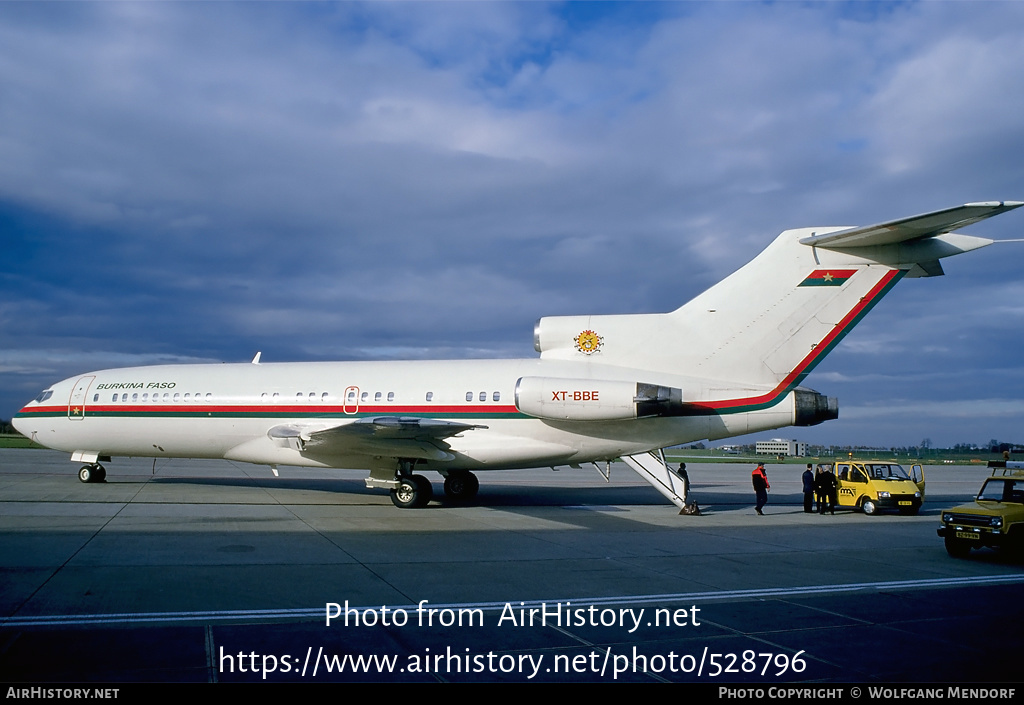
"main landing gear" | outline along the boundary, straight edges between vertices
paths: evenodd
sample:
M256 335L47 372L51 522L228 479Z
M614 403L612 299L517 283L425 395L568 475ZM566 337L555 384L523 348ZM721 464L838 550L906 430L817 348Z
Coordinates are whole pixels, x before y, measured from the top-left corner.
M391 498L394 505L400 508L422 508L427 506L433 497L433 489L429 480L422 475L412 473L414 461L401 461L397 479L398 486L390 491ZM455 502L468 502L476 496L479 489L479 481L473 473L466 471L452 471L447 473L444 483L445 497Z
M444 484L444 490L446 497L457 502L467 502L473 499L476 495L479 489L479 480L473 473L466 471L460 471L456 472L450 472L445 479Z
M105 481L106 471L104 467L97 463L82 466L78 473L79 480L84 483L100 483Z
M432 485L426 477L416 474L399 477L399 487L390 491L393 504L400 508L421 508L427 506L433 496Z

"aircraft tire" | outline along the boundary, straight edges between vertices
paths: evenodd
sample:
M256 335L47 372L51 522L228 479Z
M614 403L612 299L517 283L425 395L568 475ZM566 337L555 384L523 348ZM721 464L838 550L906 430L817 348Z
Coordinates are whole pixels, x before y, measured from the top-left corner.
M869 499L865 499L862 503L862 509L865 515L871 516L877 513L877 505L874 500Z
M104 467L98 464L86 465L81 468L78 473L80 481L84 483L100 483L105 481L106 471Z
M403 508L419 508L426 507L432 498L433 492L432 487L428 479L421 475L412 475L408 477L399 478L400 485L398 489L391 491L391 498L396 507Z
M454 501L463 502L470 501L476 496L479 489L479 480L472 472L452 472L446 478L444 484L444 490L446 497Z

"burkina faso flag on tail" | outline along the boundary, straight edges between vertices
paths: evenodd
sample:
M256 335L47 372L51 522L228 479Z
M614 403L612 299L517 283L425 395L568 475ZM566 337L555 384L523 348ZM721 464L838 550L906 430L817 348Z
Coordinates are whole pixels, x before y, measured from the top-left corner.
M858 271L854 269L819 269L815 270L802 281L799 286L841 286Z

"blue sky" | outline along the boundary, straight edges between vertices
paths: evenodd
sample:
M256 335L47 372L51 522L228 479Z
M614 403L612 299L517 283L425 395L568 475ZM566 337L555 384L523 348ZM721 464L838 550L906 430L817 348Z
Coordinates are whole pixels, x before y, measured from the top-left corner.
M542 315L670 311L731 272L788 227L867 224L978 200L1024 200L1024 4L1007 2L865 3L118 3L0 3L0 417L8 418L50 382L96 368L182 361L289 360L532 356L532 323ZM781 432L814 442L898 445L1024 439L1024 245L998 245L945 262L947 277L903 281L807 380L807 385L840 399L841 419L813 429ZM1019 210L965 230L996 239L1024 237L1024 217Z

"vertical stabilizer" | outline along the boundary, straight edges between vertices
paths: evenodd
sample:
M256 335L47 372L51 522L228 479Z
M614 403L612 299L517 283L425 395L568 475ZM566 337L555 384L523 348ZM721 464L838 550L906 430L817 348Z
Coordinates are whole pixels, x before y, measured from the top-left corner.
M659 372L708 381L705 390L692 390L706 399L718 398L715 380L721 380L721 398L734 394L738 386L756 390L765 404L796 387L813 368L903 276L941 276L940 259L989 245L991 240L949 232L951 228L964 226L1023 205L1020 201L976 203L866 227L807 228L783 231L763 252L732 275L671 313L628 316L588 316L543 318L538 324L534 341L543 358L577 360Z

